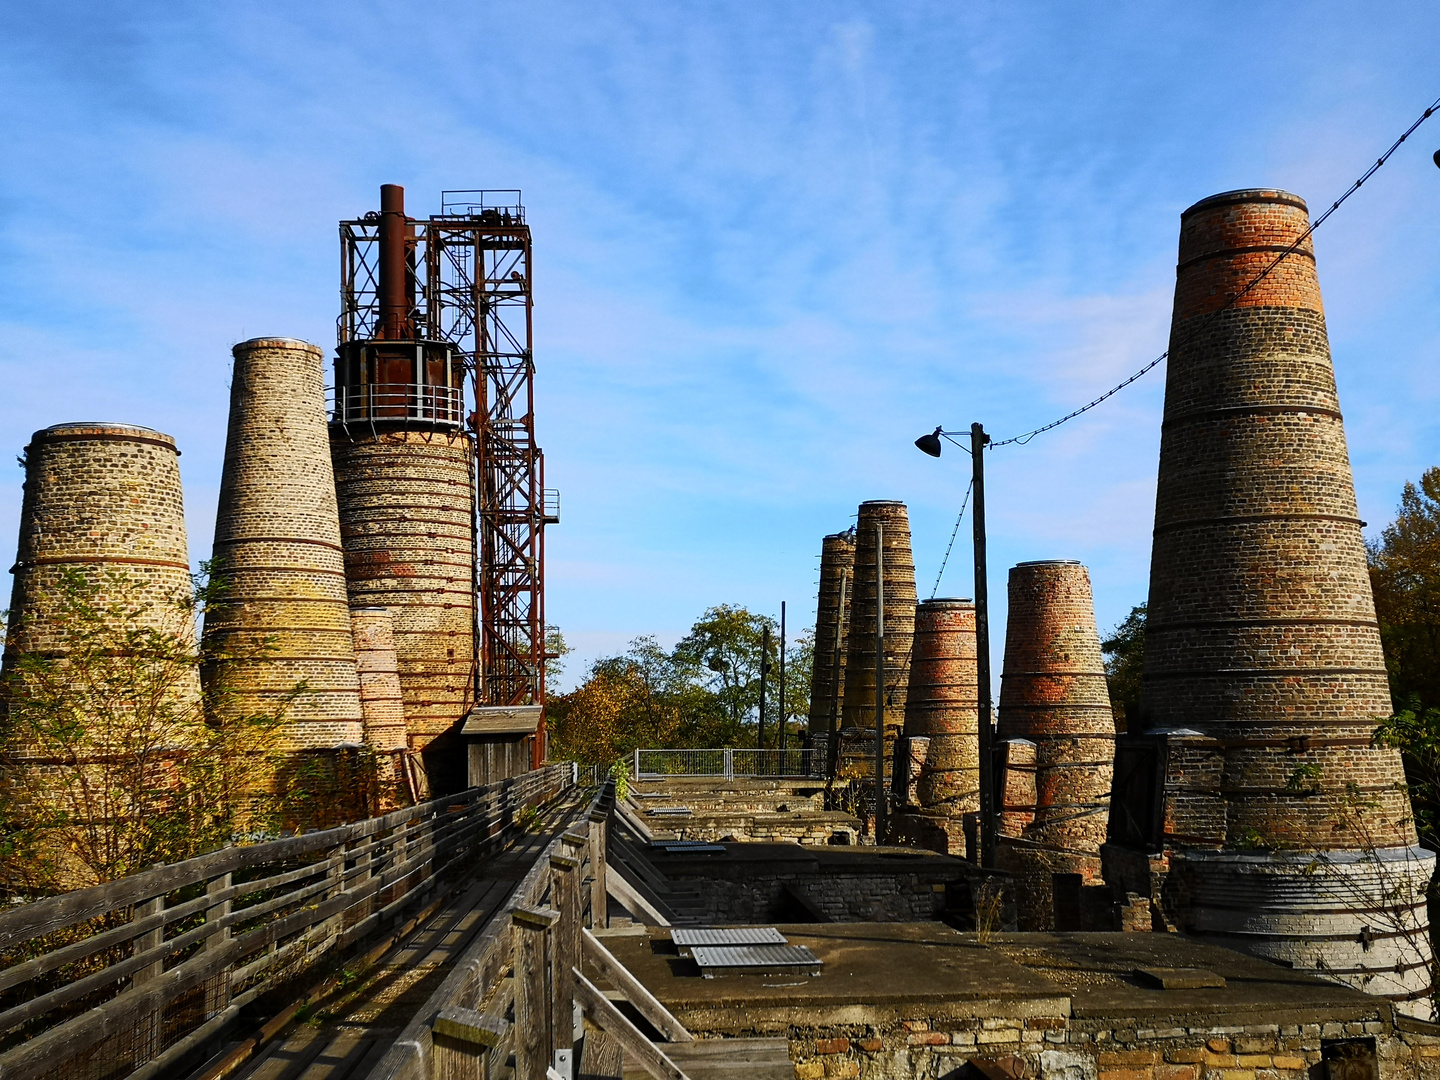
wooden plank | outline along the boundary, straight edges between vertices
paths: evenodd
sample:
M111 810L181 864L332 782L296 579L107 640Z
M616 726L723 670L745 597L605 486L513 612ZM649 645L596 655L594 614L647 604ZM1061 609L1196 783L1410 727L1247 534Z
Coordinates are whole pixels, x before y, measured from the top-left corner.
M572 969L576 996L593 1022L619 1043L623 1050L635 1058L650 1075L658 1080L691 1080L664 1052L641 1033L628 1018L576 969Z
M685 1043L694 1041L694 1037L612 953L589 931L585 929L582 933L582 950L584 959L594 965L606 981L622 992L639 1013L671 1043Z
M552 909L517 907L511 913L513 958L515 978L515 1080L546 1080L546 1072L553 1060L555 1045L555 1020L549 987L553 976L551 968L553 931L560 914Z
M395 1040L380 1062L370 1073L367 1080L428 1080L431 1066L432 1038L429 1020L449 1004L476 1008L500 978L500 970L507 956L510 930L508 920L496 918L491 920L476 942L472 944L441 985ZM523 879L502 902L500 910L520 904L535 905L543 895L549 872L547 857L556 850L559 842L557 838L550 842ZM589 808L594 809L603 794L603 790Z
M553 934L552 965L555 972L562 973L580 964L581 949L580 900L579 882L581 863L577 859L553 853L549 859L551 870L551 905L560 913ZM571 1050L579 1033L573 995L567 979L557 975L551 980L552 996L553 1039L556 1050Z
M614 805L614 810L616 814L635 835L644 842L648 843L654 840L654 834L639 816L639 809L628 798L624 803L617 801Z
M64 1024L56 1026L0 1055L0 1076L7 1080L26 1080L44 1074L130 1024L135 1014L154 1009L201 983L215 973L225 969L237 951L234 941L212 953L202 953L143 985L90 1009Z
M656 903L644 896L635 883L628 879L617 864L609 864L606 870L606 884L607 892L621 903L634 915L653 925L662 926L672 926L671 919Z
M451 806L473 803L498 785L489 785L337 828L245 846L230 846L184 862L171 864L95 886L13 907L0 913L0 951L14 944L67 927L226 873L322 851L421 819L444 815ZM536 789L532 783L521 790L528 793ZM552 765L546 773L562 768Z
M623 1053L618 1042L602 1031L595 1030L588 1033L583 1040L583 1051L577 1073L577 1080L623 1080Z
M724 1038L698 1041L666 1048L676 1066L685 1070L692 1080L793 1080L795 1073L789 1054L788 1040L781 1038Z
M589 833L589 849L591 884L590 904L591 908L591 926L595 928L608 928L608 894L606 890L606 828L608 815L596 808L588 815Z

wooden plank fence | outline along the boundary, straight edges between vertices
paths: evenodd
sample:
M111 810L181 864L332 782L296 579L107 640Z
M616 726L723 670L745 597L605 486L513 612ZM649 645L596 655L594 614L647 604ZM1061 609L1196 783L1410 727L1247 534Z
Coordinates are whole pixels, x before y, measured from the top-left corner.
M503 847L515 836L529 811L569 790L575 778L571 764L560 764L357 823L254 845L235 846L97 886L0 910L0 1080L92 1080L158 1077L235 1021L244 1005L302 972L327 952L353 944L398 922L438 890L444 872Z

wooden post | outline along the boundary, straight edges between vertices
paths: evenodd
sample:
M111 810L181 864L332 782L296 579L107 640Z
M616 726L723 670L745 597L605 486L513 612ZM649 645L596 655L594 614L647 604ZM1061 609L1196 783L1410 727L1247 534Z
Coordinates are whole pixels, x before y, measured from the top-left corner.
M451 1006L441 1010L432 1025L432 1080L492 1080L491 1059L493 1049L502 1043L511 1025L503 1019L482 1014L474 1010Z
M554 976L552 991L556 1051L573 1052L574 1043L583 1030L580 1017L576 1015L572 982L564 975L580 963L581 950L580 893L579 883L581 863L577 858L557 854L550 856L551 876L551 904L560 913L554 934Z
M597 809L589 816L589 835L591 875L590 897L591 901L591 928L608 928L608 895L606 889L606 834L608 815L602 810Z
M552 930L560 915L553 909L537 909L518 906L512 910L512 939L515 987L515 1080L544 1080L553 1059L554 1042L551 989L552 980Z
M230 995L230 969L226 970L214 976L214 980L207 988L205 998L205 1012L207 1017L214 1016L228 1006ZM204 939L203 950L210 951L222 948L230 943L231 929L227 926ZM217 921L229 915L232 907L232 900L224 899L206 908L206 922ZM231 885L231 875L226 873L210 881L207 886L207 896L214 897L229 891Z
M139 1019L136 1028L135 1062L137 1066L154 1058L160 1051L161 1029L161 1016L157 1009ZM132 954L137 956L163 944L164 928L163 923L153 929L139 934L133 939ZM133 920L137 921L163 913L166 898L162 895L134 905ZM137 988L157 977L163 972L163 961L158 961L136 971L131 978L132 987Z

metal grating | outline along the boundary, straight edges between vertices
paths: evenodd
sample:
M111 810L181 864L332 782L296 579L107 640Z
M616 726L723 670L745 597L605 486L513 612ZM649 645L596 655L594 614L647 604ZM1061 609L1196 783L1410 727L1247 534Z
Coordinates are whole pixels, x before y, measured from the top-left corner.
M676 928L671 931L671 941L678 947L713 946L776 945L787 945L788 941L778 929L773 927L697 928Z
M653 816L690 816L694 812L688 807L654 807L646 809L646 813Z
M703 842L672 842L658 841L651 844L652 849L660 850L671 855L700 854L728 854L727 849L721 845Z
M785 945L751 945L695 946L692 950L693 959L707 978L722 974L769 973L795 973L818 974L822 962L808 947Z

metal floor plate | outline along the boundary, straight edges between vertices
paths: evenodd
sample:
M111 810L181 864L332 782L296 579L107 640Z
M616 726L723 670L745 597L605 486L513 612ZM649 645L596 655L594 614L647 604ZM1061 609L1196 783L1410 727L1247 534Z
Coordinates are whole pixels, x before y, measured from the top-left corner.
M693 946L692 956L706 978L727 974L769 974L792 973L818 974L822 962L808 947L784 945L738 945L734 946Z
M787 945L788 941L776 927L754 927L693 928L675 927L671 929L671 940L678 948L701 946Z

